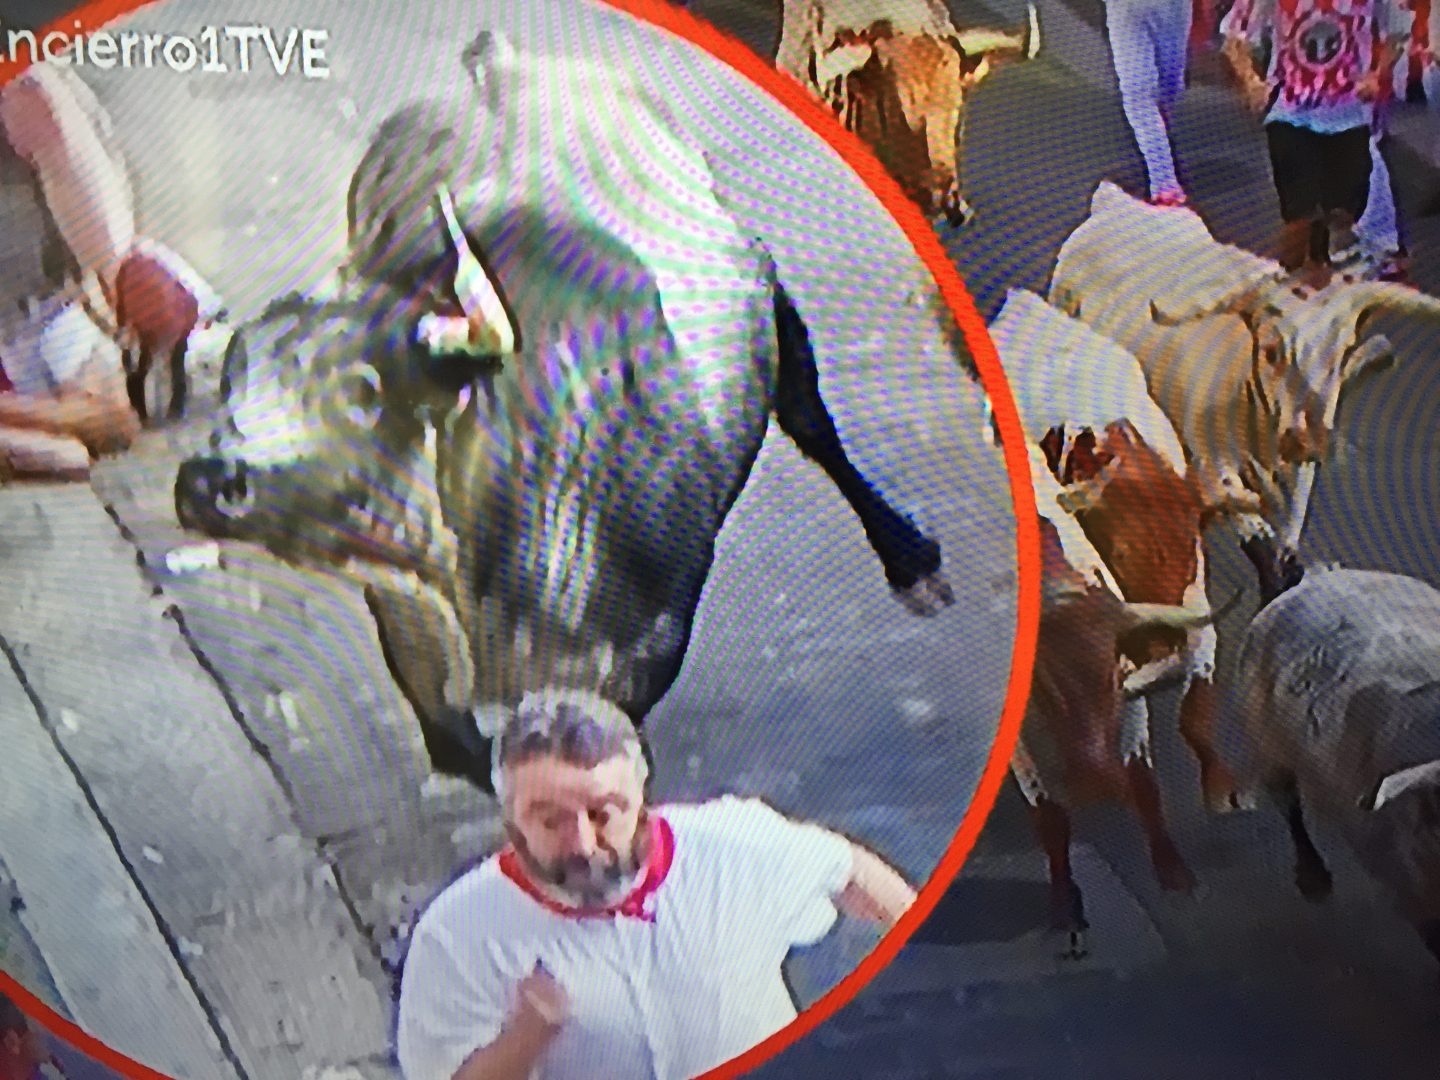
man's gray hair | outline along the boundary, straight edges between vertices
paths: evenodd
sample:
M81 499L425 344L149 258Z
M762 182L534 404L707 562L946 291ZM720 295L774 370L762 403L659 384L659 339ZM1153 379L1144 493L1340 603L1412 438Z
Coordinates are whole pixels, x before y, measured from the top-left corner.
M642 785L648 777L648 767L638 732L627 714L597 694L586 691L546 690L527 694L514 709L508 710L502 728L492 744L492 781L497 799L505 806L508 794L504 767L547 755L581 768L592 768L619 755L628 758L635 765Z

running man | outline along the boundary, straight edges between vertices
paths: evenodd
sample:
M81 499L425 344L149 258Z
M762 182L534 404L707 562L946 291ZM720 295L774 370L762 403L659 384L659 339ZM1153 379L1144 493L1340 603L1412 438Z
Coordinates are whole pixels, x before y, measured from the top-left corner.
M786 1026L797 1014L780 968L790 949L819 941L840 913L893 927L916 898L911 886L875 855L830 830L791 820L758 800L725 797L704 804L649 806L644 796L647 767L639 738L629 718L594 694L532 695L513 713L495 744L494 780L510 844L447 888L424 912L413 931L402 979L397 1037L399 1060L406 1080L597 1080L687 1080L722 1065Z

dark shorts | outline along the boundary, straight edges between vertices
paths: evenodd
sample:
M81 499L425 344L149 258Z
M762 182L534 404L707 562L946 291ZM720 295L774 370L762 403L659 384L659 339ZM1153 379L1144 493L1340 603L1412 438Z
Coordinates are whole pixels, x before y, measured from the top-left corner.
M1372 164L1369 147L1371 131L1364 126L1332 134L1323 134L1282 122L1273 122L1265 125L1273 176L1280 203L1282 220L1288 223L1304 221L1335 210L1348 211L1354 220L1359 220L1367 205Z

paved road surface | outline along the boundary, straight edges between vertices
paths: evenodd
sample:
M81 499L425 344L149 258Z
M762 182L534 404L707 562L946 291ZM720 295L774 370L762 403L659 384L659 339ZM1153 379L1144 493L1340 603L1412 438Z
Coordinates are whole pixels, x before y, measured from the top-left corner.
M0 494L14 576L0 584L0 627L35 707L14 723L73 767L76 805L94 804L134 881L108 894L119 915L98 922L84 904L55 909L39 944L57 973L80 962L64 950L64 921L84 918L114 970L124 969L114 935L148 943L146 983L191 1009L187 1044L168 1048L160 1030L142 1031L93 976L75 980L80 1019L144 1061L193 1075L295 1075L333 1063L384 1073L389 974L416 905L499 838L493 813L473 792L427 779L410 713L386 675L356 586L231 548L223 570L173 578L156 568L177 539L170 494L177 454L201 445L203 424L157 434L96 473L103 511L86 491L15 488ZM900 233L818 139L785 117L758 140L728 118L774 107L740 87L690 108L754 228L769 240L811 325L824 368L824 391L858 463L941 540L960 603L932 623L913 619L893 600L849 508L782 437L772 437L723 535L682 678L650 720L662 797L695 797L723 789L767 795L783 808L845 828L923 881L945 849L989 750L1005 689L1013 624L1013 523L1000 455L984 440L979 398L920 311L901 302L923 273ZM377 2L346 27L352 4L269 4L267 22L331 28L329 82L115 70L93 80L135 172L142 228L183 252L210 277L239 316L319 276L340 253L345 185L368 132L384 113L415 94L444 92L458 75L457 45L481 25L482 9L455 6L447 19ZM873 942L845 932L794 963L793 982L807 1000L844 975ZM224 5L186 1L145 9L131 25L191 31L235 17ZM754 142L777 148L801 179L754 169ZM544 26L494 6L516 32L543 36ZM36 802L25 801L14 818L36 829ZM52 865L32 845L32 881ZM74 831L75 860L99 849Z
M1290 887L1284 832L1264 814L1210 822L1198 812L1194 769L1161 708L1158 751L1177 837L1205 884L1191 901L1157 896L1135 825L1119 813L1097 813L1081 820L1079 873L1094 908L1093 957L1065 972L1033 929L1044 914L1043 874L1017 797L1008 789L962 881L889 974L813 1037L760 1071L767 1076L1196 1078L1201 1077L1325 1078L1433 1076L1440 1040L1434 973L1368 884L1337 854L1337 896L1323 909L1305 906ZM1042 287L1055 252L1103 175L1134 185L1141 173L1106 70L1096 10L1041 0L1048 58L995 77L972 103L968 156L977 225L950 245L983 311L994 312L1007 285ZM1319 484L1306 545L1310 556L1407 571L1440 583L1433 517L1439 372L1429 363L1416 326L1391 331L1407 362L1349 402L1343 423L1358 449L1346 466L1330 468ZM296 128L325 147L359 123L308 110L317 97L297 89L290 94L295 119L263 121L273 148L254 161L255 136L233 130L208 145L177 124L171 152L197 160L230 147L246 200L211 231L192 221L184 232L196 258L233 293L266 292L281 274L272 261L261 274L256 250L288 240L287 272L299 281L324 262L334 231L296 231L304 206L266 217L296 191L296 176L279 171ZM1181 109L1178 142L1200 209L1219 236L1263 250L1276 221L1259 133L1218 88L1197 84ZM353 594L282 575L273 565L235 562L221 587L199 579L165 585L195 636L233 673L242 659L279 646L252 628L319 617L331 625L355 614ZM295 798L306 835L377 890L349 889L357 908L391 912L414 898L383 873L395 848L365 829L334 835L328 822L357 813L342 791L363 766L283 747L276 755L292 776L349 768L330 788L316 782ZM137 460L116 465L97 486L131 517L142 547L167 542L157 465ZM399 779L365 804L432 834L463 826L476 804L462 794L416 800ZM770 56L779 18L767 5L698 0L693 7ZM805 580L805 550L786 548L763 588L748 583L769 557L736 544L723 579L764 595ZM910 755L855 745L827 765L826 787L837 793L887 761L944 763L933 749ZM260 740L280 747L285 711L274 705L267 741L264 686L231 687L238 712L261 727ZM801 665L814 634L795 612L781 626L801 681L792 698L825 711ZM1431 222L1414 221L1420 281L1440 292L1439 232ZM787 481L802 482L804 467L778 447L756 489L756 504ZM1248 579L1245 565L1229 547L1214 545L1217 597ZM446 861L487 843L481 829L423 858L416 889ZM810 799L773 761L769 773L735 762L763 790ZM1406 201L1415 205L1432 195L1434 179L1411 157L1402 162ZM810 550L822 550L845 532L844 513L832 502ZM858 599L836 603L872 630L885 605ZM951 670L949 657L931 672L910 672L919 701ZM167 179L175 207L213 205L213 190L189 203L183 185L192 172ZM1222 626L1222 667L1249 612L1240 609ZM321 703L346 690L343 670L305 692ZM747 645L718 618L708 620L716 650ZM381 687L371 712L382 727L403 712ZM240 623L235 613L257 597L274 617ZM750 714L783 721L785 704L749 701ZM672 700L691 714L707 696L699 685ZM874 705L876 715L893 714L898 687L890 686ZM868 651L835 640L842 663L859 663ZM291 633L284 654L298 670L309 660ZM871 658L856 686L894 666ZM708 696L722 716L742 690ZM846 567L863 573L865 556L853 543ZM989 618L1001 626L1010 617L1002 596ZM914 630L892 614L893 635ZM955 7L973 22L996 17ZM396 755L400 739L375 736ZM871 727L890 741L895 724ZM695 751L675 744L676 763ZM367 850L381 867L361 869ZM395 73L365 72L381 84Z

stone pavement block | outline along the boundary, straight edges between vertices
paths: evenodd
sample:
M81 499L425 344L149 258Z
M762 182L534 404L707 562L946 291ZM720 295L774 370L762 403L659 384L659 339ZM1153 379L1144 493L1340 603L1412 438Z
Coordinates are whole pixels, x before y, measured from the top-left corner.
M139 551L151 579L183 612L185 629L223 681L255 739L263 745L287 783L301 829L310 838L339 835L382 822L414 824L419 816L419 786L428 771L420 732L381 655L377 633L359 586L341 576L292 568L254 547L223 544L222 567L178 576L163 569L166 552L179 543L197 543L175 523L171 490L177 457L169 450L149 460L109 462L95 485Z
M247 741L215 685L202 669L135 565L135 554L87 488L0 490L0 521L17 523L5 530L15 571L0 581L0 631L14 644L21 666L55 724L56 737L85 779L126 860L176 940L202 992L226 1018L227 1033L246 1072L256 1076L297 1075L306 1065L388 1050L388 1010L381 969L312 843L300 836L284 791ZM74 890L58 882L47 890L28 890L33 905Z
M195 992L112 841L6 658L0 658L0 742L5 748L5 765L0 790L0 852L23 908L24 957L5 949L6 971L43 999L52 998L51 988L36 979L53 977L58 1009L97 1037L153 1068L192 1080L232 1080L236 1075ZM154 1024L157 1014L167 1017L164 1025ZM29 962L11 967L16 958Z
M356 910L377 943L383 962L393 971L400 960L417 916L439 891L462 872L498 848L505 841L494 802L472 814L455 814L431 822L423 833L405 833L379 828L328 842L326 849Z
M68 1007L61 995L28 926L24 902L13 877L0 858L0 970L19 982L58 1013L70 1019Z

